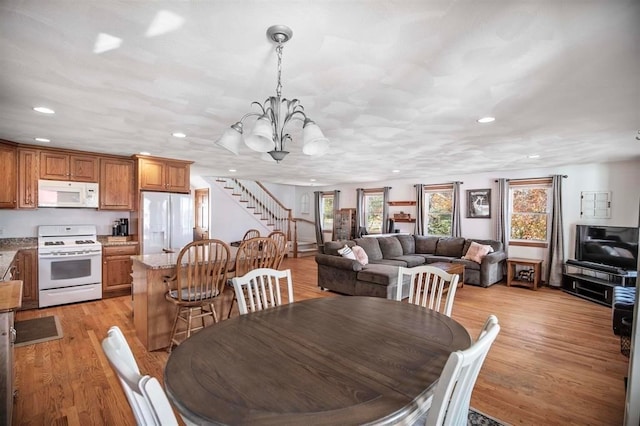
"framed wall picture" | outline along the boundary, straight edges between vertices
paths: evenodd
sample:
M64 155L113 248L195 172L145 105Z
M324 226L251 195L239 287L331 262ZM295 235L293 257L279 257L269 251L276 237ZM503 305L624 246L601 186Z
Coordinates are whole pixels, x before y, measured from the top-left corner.
M474 189L472 190L467 190L467 218L491 218L491 189Z

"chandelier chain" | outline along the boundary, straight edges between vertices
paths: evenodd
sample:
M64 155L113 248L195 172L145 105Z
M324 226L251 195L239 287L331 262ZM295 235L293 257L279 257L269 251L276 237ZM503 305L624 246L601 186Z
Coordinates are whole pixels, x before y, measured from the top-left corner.
M277 75L277 82L276 93L278 98L282 97L281 96L282 86L281 82L282 62L282 54L283 46L280 42L276 48L278 58Z

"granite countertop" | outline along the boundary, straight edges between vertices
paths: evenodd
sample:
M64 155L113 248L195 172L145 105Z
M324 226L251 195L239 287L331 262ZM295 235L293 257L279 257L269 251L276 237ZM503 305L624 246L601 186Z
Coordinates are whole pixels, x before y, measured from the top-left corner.
M8 269L12 262L18 250L0 250L0 281L10 279L7 273Z
M8 269L12 262L18 250L27 249L37 249L37 238L31 237L27 237L25 238L8 238L0 239L0 280L6 280L11 278L7 274Z
M145 266L149 269L162 269L173 268L176 266L179 253L179 250L173 253L152 254L144 255L139 255L131 256L131 259L135 262L139 262Z

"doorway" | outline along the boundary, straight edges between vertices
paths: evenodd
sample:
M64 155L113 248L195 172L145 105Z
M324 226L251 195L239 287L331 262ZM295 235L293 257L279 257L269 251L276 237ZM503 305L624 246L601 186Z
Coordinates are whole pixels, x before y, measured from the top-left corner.
M195 189L195 195L194 200L195 206L194 210L195 214L195 220L193 240L196 241L210 238L209 237L209 223L210 219L209 208L209 188Z

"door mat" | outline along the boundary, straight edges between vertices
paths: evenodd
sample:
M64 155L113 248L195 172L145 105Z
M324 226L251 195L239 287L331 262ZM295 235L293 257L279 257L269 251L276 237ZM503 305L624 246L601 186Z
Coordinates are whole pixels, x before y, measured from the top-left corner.
M16 330L16 338L14 346L18 347L59 339L63 337L63 333L57 316L45 316L47 317L36 318L20 321L15 321L14 327Z
M501 421L483 413L477 410L472 407L469 408L468 420L467 425L470 426L482 425L483 426L509 426L508 424Z

